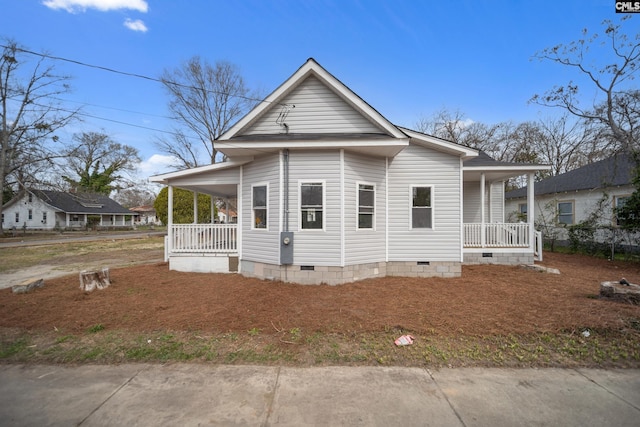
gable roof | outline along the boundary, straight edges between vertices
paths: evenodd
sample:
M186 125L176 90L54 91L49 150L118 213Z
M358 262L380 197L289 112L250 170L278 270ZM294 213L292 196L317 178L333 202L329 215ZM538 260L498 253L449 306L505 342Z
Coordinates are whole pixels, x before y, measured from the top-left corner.
M217 139L221 142L242 135L242 131L247 129L250 125L254 123L268 111L274 108L281 110L283 106L292 108L296 106L285 105L282 100L309 78L314 78L331 90L354 109L368 119L380 129L380 133L396 138L407 138L402 132L377 111L334 76L325 69L313 58L309 58L299 69L252 110Z
M45 203L60 211L68 213L97 214L136 214L125 208L107 196L99 194L89 193L71 193L59 191L45 190L27 190Z
M565 173L536 182L534 188L535 195L540 195L592 189L630 185L632 180L635 163L632 156L627 153L620 153L607 159L592 163ZM510 191L504 194L506 199L525 197L528 189L524 187L519 189Z

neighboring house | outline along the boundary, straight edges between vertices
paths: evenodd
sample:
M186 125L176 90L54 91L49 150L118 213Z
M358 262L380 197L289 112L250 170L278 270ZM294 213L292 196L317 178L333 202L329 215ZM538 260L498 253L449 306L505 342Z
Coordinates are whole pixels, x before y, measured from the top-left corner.
M205 193L219 198L237 200L237 224L174 224L171 214L168 219L167 254L171 270L214 272L238 271L243 275L301 283L343 283L370 277L393 276L460 276L462 263L533 263L536 250L533 223L509 224L504 222L504 180L525 174L532 184L535 172L546 167L498 162L470 148L394 125L311 58L302 67L216 141L216 149L228 156L226 162L150 177L151 181L168 185L170 214L174 187ZM533 196L531 192L529 202L533 210Z
M237 223L237 214L233 209L229 208L223 208L219 207L221 208L217 208L217 214L219 223Z
M131 227L133 216L137 215L106 196L97 194L78 193L44 190L23 190L3 207L2 223L4 231L11 229L42 230L86 228L87 224L104 227Z
M135 221L135 225L161 225L161 221L157 218L157 214L155 208L151 205L144 205L142 206L130 208L130 211L134 212L138 215Z
M556 240L564 240L568 239L567 227L584 221L594 214L599 217L599 224L609 227L618 225L615 216L615 207L619 207L635 191L632 182L635 165L632 155L622 153L611 157L535 183L535 191L536 209L535 222ZM526 196L527 187L505 193L507 214L512 221L526 220L527 216Z

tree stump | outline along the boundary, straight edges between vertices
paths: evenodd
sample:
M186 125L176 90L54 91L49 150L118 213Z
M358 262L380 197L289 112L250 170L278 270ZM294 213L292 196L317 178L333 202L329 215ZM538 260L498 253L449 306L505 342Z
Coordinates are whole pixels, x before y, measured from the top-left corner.
M608 282L602 282L600 286L600 297L603 298L616 301L624 302L636 305L640 305L640 286L635 284L627 284L627 285L617 282L610 281Z
M109 268L104 268L99 271L86 271L88 270L81 271L79 276L80 282L80 289L86 292L90 292L97 288L98 289L104 289L110 285Z

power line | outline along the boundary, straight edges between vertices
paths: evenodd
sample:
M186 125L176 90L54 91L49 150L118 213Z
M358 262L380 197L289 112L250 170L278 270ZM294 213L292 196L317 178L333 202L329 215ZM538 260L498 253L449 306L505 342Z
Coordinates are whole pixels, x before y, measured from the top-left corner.
M27 49L16 47L11 47L6 45L0 44L0 47L7 49L11 49L36 56L53 60L62 61L90 68L96 69L121 75L138 78L166 85L173 85L187 89L202 90L202 88L200 88L172 81L160 79L140 74L122 71L107 67L98 65L90 64L81 61L47 54L32 51ZM264 102L272 102L261 99L241 95L233 94L215 90L203 89L207 92L215 94L241 98L249 101ZM275 104L284 105L276 102Z

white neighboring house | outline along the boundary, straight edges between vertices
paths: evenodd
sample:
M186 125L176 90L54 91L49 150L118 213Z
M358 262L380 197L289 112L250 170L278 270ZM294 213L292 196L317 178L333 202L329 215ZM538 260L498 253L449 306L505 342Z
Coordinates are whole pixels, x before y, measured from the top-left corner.
M632 181L635 165L631 154L621 153L611 157L556 176L545 179L535 183L535 194L536 206L535 223L545 224L549 232L554 234L556 239L562 241L568 239L567 227L585 221L596 211L600 217L600 224L604 226L617 226L614 207L620 207L634 191ZM505 193L507 214L512 221L527 220L527 206L526 201L527 187Z
M238 219L236 211L230 208L226 208L218 207L217 210L218 223L237 223L237 219Z
M162 225L162 223L157 217L157 213L153 205L144 205L135 207L129 209L138 215L135 220L135 225Z
M86 228L87 224L93 220L96 226L105 227L131 227L133 218L137 215L106 196L97 194L81 193L74 193L46 190L24 190L3 206L2 223L4 231L14 229L39 230L70 229Z
M171 270L213 272L239 271L242 275L309 284L338 284L371 277L393 276L460 276L462 263L532 263L539 252L533 223L509 224L504 221L504 180L525 174L532 184L535 172L546 166L498 162L470 148L394 125L316 62L310 58L295 73L216 141L216 148L228 157L226 162L151 177L150 181L168 185L169 211L166 252ZM237 224L184 224L175 224L171 215L174 187L205 193L221 199L237 200ZM533 191L527 200L533 210Z

